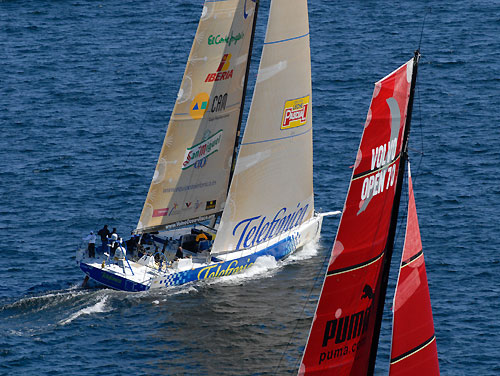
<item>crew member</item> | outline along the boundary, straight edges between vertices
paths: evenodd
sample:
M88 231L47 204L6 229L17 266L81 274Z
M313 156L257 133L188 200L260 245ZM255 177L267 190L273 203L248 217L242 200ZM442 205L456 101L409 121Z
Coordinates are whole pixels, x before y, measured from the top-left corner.
M107 244L108 237L109 237L111 233L110 232L108 228L108 227L107 223L103 228L99 230L97 234L100 236L102 244L103 245Z
M182 259L183 257L183 250L181 246L179 246L177 250L175 255L175 259Z
M202 232L203 233L198 234L196 238L197 248L199 252L203 251L208 249L209 247L208 237Z
M116 261L119 266L123 268L124 272L125 272L124 262L126 255L126 250L123 246L123 242L121 238L119 238L116 242L117 246L113 257L114 261Z
M84 241L88 241L88 254L90 258L94 258L95 256L95 246L96 236L93 231L90 231L90 234L86 236L88 237L83 238Z
M114 232L111 236L110 241L110 251L111 257L114 257L115 252L119 244L118 239L118 235L115 233Z
M205 234L205 233L202 232L196 236L196 241L197 243L201 241L202 240L208 240L208 238Z

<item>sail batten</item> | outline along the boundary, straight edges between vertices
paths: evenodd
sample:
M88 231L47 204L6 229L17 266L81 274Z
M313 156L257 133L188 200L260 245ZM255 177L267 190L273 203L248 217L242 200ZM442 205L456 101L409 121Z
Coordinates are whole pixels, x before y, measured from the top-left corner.
M290 41L302 38L309 36L309 31L308 33L298 36L284 39L280 40L272 41L268 42L264 42L264 45L267 45L281 43Z
M394 358L391 358L391 362L390 360L391 365L399 362L415 354L419 351L424 349L429 345L436 340L434 333L429 339L411 349L404 353Z
M150 187L137 228L135 232L148 232L171 227L179 223L193 223L198 219L222 212L225 204L235 154L234 151L240 124L251 52L251 41L254 31L255 2L242 0L212 1L206 0L180 88Z

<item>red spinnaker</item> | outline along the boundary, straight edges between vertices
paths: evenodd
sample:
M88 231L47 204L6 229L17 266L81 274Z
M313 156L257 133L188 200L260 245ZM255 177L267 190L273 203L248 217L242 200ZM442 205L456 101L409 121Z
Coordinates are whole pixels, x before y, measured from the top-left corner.
M385 253L395 198L399 167L413 71L413 59L376 83L358 152L350 185L321 294L298 375L366 375L368 370L382 275Z
M405 242L393 307L393 332L390 371L390 376L415 376L426 375L430 376L439 375L439 368L436 341L426 271L416 209L411 178L410 168L408 168L408 188L409 194L408 213Z

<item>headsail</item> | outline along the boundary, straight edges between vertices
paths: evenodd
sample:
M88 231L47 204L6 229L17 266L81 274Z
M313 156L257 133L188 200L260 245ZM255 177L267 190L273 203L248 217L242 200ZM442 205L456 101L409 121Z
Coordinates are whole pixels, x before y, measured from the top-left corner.
M428 284L413 190L410 169L408 165L408 187L409 195L407 223L405 241L393 306L393 330L391 356L390 375L395 376L405 375L409 376L426 375L432 376L439 375L439 367L436 342Z
M234 250L254 246L290 229L311 217L314 209L313 193L312 156L311 76L307 0L272 0L265 41L251 107L227 201L212 252L216 254L225 250Z
M321 294L299 371L300 375L334 374L339 375L370 375L370 358L373 354L372 341L378 341L375 321L378 305L383 298L381 287L384 273L384 263L388 262L393 243L395 224L402 181L401 160L406 151L410 95L416 72L417 56L375 84L374 90L354 168L351 181Z
M177 99L152 181L136 231L141 232L163 229L168 225L191 221L221 212L226 198L238 125L242 105L249 56L250 42L254 30L255 1L236 0L218 1L206 0Z

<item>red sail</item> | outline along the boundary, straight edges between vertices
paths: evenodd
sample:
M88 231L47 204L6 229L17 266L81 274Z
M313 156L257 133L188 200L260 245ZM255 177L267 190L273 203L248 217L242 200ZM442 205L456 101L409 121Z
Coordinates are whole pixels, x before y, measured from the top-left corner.
M413 59L376 83L355 164L353 174L323 287L298 375L367 375L376 314L380 291L381 276L394 202L411 84L413 67Z
M406 235L399 275L393 306L393 333L390 372L390 376L415 376L424 375L428 376L439 375L439 368L431 305L421 240L410 171L408 167L408 183L409 197Z

